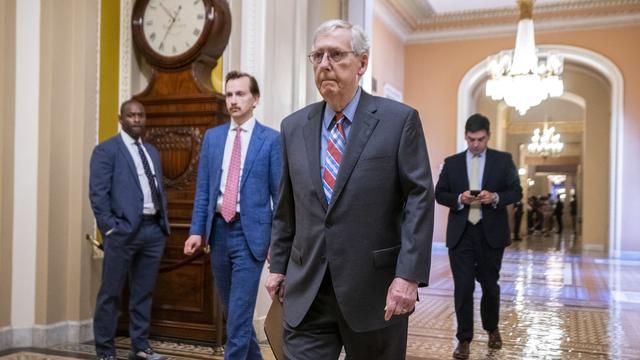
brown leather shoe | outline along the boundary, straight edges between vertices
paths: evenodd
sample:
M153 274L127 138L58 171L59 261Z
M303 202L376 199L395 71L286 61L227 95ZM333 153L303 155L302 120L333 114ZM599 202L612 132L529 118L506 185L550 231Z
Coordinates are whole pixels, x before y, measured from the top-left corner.
M470 342L468 341L463 341L459 342L456 348L453 353L453 358L456 359L468 359L470 355Z
M489 335L488 342L488 347L492 349L501 349L502 347L502 341L499 329L496 329L496 330L488 332L488 337Z

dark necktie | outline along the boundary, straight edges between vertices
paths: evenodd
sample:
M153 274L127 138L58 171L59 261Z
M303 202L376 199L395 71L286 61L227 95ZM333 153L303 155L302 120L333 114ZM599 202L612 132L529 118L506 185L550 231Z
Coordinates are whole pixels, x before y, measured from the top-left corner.
M135 143L139 153L143 166L145 174L148 180L154 206L157 211L161 211L162 209L159 191L156 185L155 177L151 170L150 166L144 151L141 144L137 140Z

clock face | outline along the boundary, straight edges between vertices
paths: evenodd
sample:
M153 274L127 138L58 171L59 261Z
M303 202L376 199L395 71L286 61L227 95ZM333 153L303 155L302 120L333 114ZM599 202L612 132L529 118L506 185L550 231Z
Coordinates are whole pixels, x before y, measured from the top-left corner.
M206 22L205 17L213 18L214 11L212 7L208 14L203 0L149 0L144 12L143 19L143 31L144 37L150 48L158 54L164 57L174 57L179 56L185 53L194 46L202 34Z

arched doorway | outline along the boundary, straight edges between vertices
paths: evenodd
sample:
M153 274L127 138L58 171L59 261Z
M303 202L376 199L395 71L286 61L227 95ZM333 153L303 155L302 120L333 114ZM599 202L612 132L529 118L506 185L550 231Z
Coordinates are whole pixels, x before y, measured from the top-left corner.
M608 243L609 257L620 257L621 204L623 143L622 131L623 127L623 79L621 73L615 64L605 57L592 51L581 48L563 45L543 45L538 47L543 50L553 50L564 56L566 62L571 63L587 68L605 78L610 83L609 154L609 161L608 178L609 182L608 221ZM485 81L488 74L487 69L487 61L485 60L477 64L466 73L458 88L457 135L457 147L459 151L464 150L466 146L464 139L464 124L467 117L475 111L475 106L473 92L479 85Z

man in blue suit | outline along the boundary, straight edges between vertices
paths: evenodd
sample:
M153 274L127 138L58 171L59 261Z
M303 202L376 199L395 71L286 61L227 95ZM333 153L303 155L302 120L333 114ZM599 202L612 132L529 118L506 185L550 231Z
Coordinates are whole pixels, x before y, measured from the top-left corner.
M258 103L260 95L257 82L253 76L241 72L233 71L226 75L225 84L226 105L231 117L231 122L206 131L200 157L196 191L190 234L184 245L184 254L191 255L204 243L210 243L212 268L218 292L221 298L227 323L227 342L225 348L225 359L262 359L252 322L260 277L269 246L272 216L272 204L276 200L281 170L281 146L278 132L260 124L253 115L253 110Z
M94 332L96 352L99 359L115 360L116 352L114 343L121 292L128 273L130 290L129 308L130 324L129 332L132 348L129 354L129 360L143 359L160 360L165 358L152 350L148 341L153 290L160 261L169 231L166 200L162 182L163 177L159 153L152 145L142 142L141 136L144 132L146 117L143 105L135 100L128 100L121 105L119 120L122 130L119 134L100 144L93 151L90 164L90 191L89 196L98 227L104 239L104 260L101 286L97 298L94 320Z
M488 333L488 347L494 349L502 348L502 339L498 328L500 297L500 288L498 283L504 248L511 243L507 211L507 206L522 200L522 190L515 165L510 154L487 148L490 135L490 124L488 118L480 114L474 114L468 118L465 127L465 138L468 145L468 150L446 158L435 190L436 202L449 208L446 242L454 281L454 299L457 322L457 331L456 336L459 342L453 354L455 359L467 359L470 355L470 343L473 337L473 296L476 279L483 289L480 310L483 327Z

